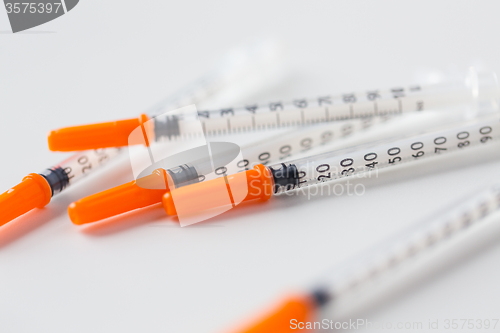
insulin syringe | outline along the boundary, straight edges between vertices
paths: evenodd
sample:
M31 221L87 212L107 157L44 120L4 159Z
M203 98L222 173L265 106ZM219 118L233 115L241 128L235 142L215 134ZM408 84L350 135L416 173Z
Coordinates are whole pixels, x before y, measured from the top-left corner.
M163 196L164 207L168 215L178 215L181 225L186 225L183 221L183 217L192 217L198 214L204 215L221 207L235 206L242 202L256 199L267 200L275 195L320 184L337 179L376 171L401 164L405 164L454 151L459 151L494 142L500 137L500 120L497 114L484 118L450 124L443 129L399 139L385 140L379 143L363 145L341 150L337 150L296 160L290 160L266 166L259 164L250 170L231 174L224 165L214 172L221 177L179 188L171 186L170 191Z
M202 77L189 84L177 93L165 99L152 109L156 111L160 110L164 111L173 110L187 104L205 102L214 99L218 101L223 100L229 102L233 101L234 96L239 97L261 87L257 85L266 83L259 81L262 73L267 70L269 65L276 65L272 56L274 45L251 45L247 47L241 47L230 51L215 67ZM108 148L106 149L86 150L77 153L55 166L47 169L40 173L32 173L25 177L22 182L0 195L0 226L22 215L35 208L42 208L50 202L52 197L96 170L122 153L123 148ZM228 90L232 91L230 95L223 95ZM247 77L253 71L252 78ZM254 85L258 86L249 86L249 82Z
M153 142L182 140L194 136L192 123L200 121L205 134L211 136L306 125L324 122L342 121L353 119L395 115L427 110L432 110L455 107L459 105L471 105L474 110L494 109L498 107L500 92L495 73L477 73L472 70L464 81L453 81L432 85L418 85L382 90L370 90L365 92L326 96L310 99L299 98L286 102L273 102L265 104L253 104L240 107L230 107L209 111L198 111L196 115L191 116L170 114L154 115L143 114L138 118L95 124L62 128L52 131L49 135L49 148L54 151L68 151L129 145L129 135L136 128L140 126L147 137L146 144Z
M408 117L394 118L389 119L381 117L374 117L302 127L245 145L239 149L235 144L215 142L219 147L229 146L229 150L222 150L222 156L216 156L213 150L211 157L205 149L195 154L191 154L194 158L185 157L180 164L173 167L168 167L169 157L164 161L157 162L142 171L138 179L116 187L83 198L71 204L68 210L71 221L79 225L98 221L137 209L160 203L164 194L169 190L168 185L169 180L177 188L190 184L210 179L209 174L214 175L214 168L232 162L232 158L236 156L234 148L241 152L241 158L234 161L232 171L239 172L251 169L256 164L266 165L287 160L298 155L306 155L309 150L321 148L332 150L334 145L337 149L351 146L350 142L356 141L356 135L350 135L364 131L369 134L369 128L385 132L388 126L397 125L397 129L391 128L389 134L376 134L391 137L410 133L415 133L424 128L429 128L430 124L448 123L449 121L464 118L464 113L459 109L452 112L437 112L412 117L411 126L403 123ZM134 157L130 160L134 163Z
M81 199L71 204L69 208L69 215L74 224L82 224L94 222L141 208L160 203L164 194L169 190L165 186L158 188L155 183L166 184L164 177L168 177L175 187L183 186L200 181L214 171L209 156L199 156L196 161L186 161L187 164L181 165L174 168L163 168L167 172L156 170L151 174L137 181L133 181ZM342 123L334 123L320 124L301 128L245 145L241 147L241 160L236 161L236 171L242 171L250 169L256 164L261 164L265 165L287 159L298 154L303 154L309 150L323 145L327 146L331 143L338 142L354 133L358 133L375 125L381 125L383 118L368 118L362 120L358 119ZM222 160L214 161L214 165L224 165L228 157L222 156ZM156 163L154 168L160 168L161 164ZM211 157L217 160L217 155ZM229 147L235 147L228 143Z
M386 287L381 291L390 291L403 282L396 272L413 267L418 263L420 269L429 266L433 254L439 249L455 250L461 243L457 239L476 240L477 236L476 228L489 217L493 218L500 207L500 186L498 185L470 196L466 199L455 203L451 209L439 213L391 239L381 242L378 247L373 248L362 255L348 260L346 264L338 265L319 279L309 291L295 293L284 300L268 314L256 322L235 332L248 333L292 332L304 329L345 329L341 322L330 320L314 321L315 317L321 309L333 306L339 311L346 299L355 295L359 302L364 301L366 297L362 297L373 284L380 286L381 282ZM488 227L492 224L498 224L498 219L491 221L482 227Z
M496 116L489 116L489 120L457 122L450 128L403 139L389 139L377 145L362 145L290 161L290 157L324 143L325 149L335 141L330 133L338 133L342 124L332 123L307 127L245 146L241 148L241 155L231 163L227 165L229 151L222 151L222 156L209 157L197 153L198 158L178 166L169 168L156 163L151 174L120 186L83 198L71 204L68 210L71 219L76 225L94 222L161 202L163 197L164 207L169 215L179 215L181 225L192 224L182 217L194 215L226 206L236 205L240 202L255 199L268 199L275 194L365 172L375 172L386 167L445 153L449 151L466 149L470 146L487 143L500 134L500 126ZM418 133L418 122L411 122L415 128L406 131ZM311 144L304 148L305 141ZM342 143L337 142L337 147L342 147ZM430 126L424 121L421 125ZM173 189L171 195L165 194Z

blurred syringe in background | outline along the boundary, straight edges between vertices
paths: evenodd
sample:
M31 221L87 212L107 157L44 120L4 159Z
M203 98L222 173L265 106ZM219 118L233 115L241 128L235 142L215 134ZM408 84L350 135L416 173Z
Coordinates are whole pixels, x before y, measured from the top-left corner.
M334 267L323 275L310 288L290 294L269 312L246 325L240 325L241 329L233 331L240 333L281 333L307 330L312 331L350 329L342 326L343 322L329 318L317 319L320 312L324 315L335 314L339 312L348 313L361 306L366 302L375 300L405 284L412 280L408 275L423 277L422 271L428 270L427 274L432 274L437 268L446 266L446 262L460 253L459 249L467 245L483 241L492 235L498 236L500 227L500 185L497 185L472 193L465 198L442 210L402 233L382 242L362 254ZM356 320L355 325L357 329L365 328L365 320ZM414 274L417 269L420 274Z

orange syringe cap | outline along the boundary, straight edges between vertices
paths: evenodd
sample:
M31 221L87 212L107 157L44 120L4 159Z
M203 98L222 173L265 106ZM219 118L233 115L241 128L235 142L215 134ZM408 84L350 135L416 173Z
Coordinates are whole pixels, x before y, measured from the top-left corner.
M88 196L70 204L68 208L68 213L71 220L74 224L80 225L98 221L144 207L162 202L162 197L168 190L168 173L163 169L157 169L152 174L122 185Z
M52 191L49 184L43 176L35 173L32 173L23 178L22 182L0 195L0 226L22 215L35 208L42 208L50 202L52 194Z
M245 325L241 329L237 329L234 333L274 333L303 332L307 330L298 329L298 323L304 323L314 316L317 307L313 299L306 295L293 295L286 298L276 306L256 320Z
M129 136L139 125L142 129L146 146L149 145L148 137L152 137L150 131L152 130L143 126L149 119L148 115L143 114L136 118L107 122L78 126L66 127L51 131L48 136L49 149L53 151L75 151L104 148L121 147L129 145Z
M255 199L267 200L272 196L274 185L274 180L269 169L260 163L250 170L233 174L226 177L222 177L191 185L175 189L167 193L163 197L163 207L168 215L178 215L179 212L194 215L229 205L235 206L242 201L257 200ZM244 193L242 200L236 201L237 193Z

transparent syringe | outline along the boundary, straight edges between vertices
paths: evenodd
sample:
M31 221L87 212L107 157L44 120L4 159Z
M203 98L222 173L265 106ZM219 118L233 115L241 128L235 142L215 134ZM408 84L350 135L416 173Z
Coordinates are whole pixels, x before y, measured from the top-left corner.
M165 167L160 163L154 163L154 170L144 170L141 174L152 174L136 180L83 198L71 204L68 209L71 220L76 224L84 224L94 222L161 202L163 196L168 189L166 180L167 176L176 188L205 180L205 176L214 172L213 166L226 165L241 150L242 159L236 162L237 171L250 170L256 163L265 165L287 159L297 154L306 152L311 149L347 137L351 134L362 131L382 122L380 118L348 121L344 124L332 123L300 128L239 147L233 144L216 142L210 144L212 148L212 156L205 150L201 149L196 155L196 160L185 160L178 166L171 168ZM227 147L217 157L214 151L219 146Z
M265 104L253 104L240 107L230 107L208 111L199 111L197 115L165 114L158 116L143 114L138 118L88 125L60 128L49 133L49 149L56 151L65 151L103 148L113 146L125 146L129 144L128 138L132 131L140 126L147 137L145 141L147 145L156 141L172 141L183 140L199 134L194 132L198 129L193 124L201 121L204 133L211 136L288 127L308 125L323 122L343 121L353 119L395 115L454 107L465 104L476 110L495 109L499 106L500 91L495 73L477 73L472 69L464 81L452 81L440 84L423 86L419 85L382 90L372 90L364 92L325 96L312 99L297 99L287 102L273 102Z
M274 45L264 44L259 44L233 49L212 69L202 77L189 84L178 92L165 99L153 107L153 111L166 111L176 109L186 104L206 102L212 99L230 102L244 94L250 94L257 89L260 89L259 84L267 84L259 80L264 79L269 66L277 67L276 59L273 55L276 51ZM35 208L42 208L50 202L52 197L118 156L123 152L123 148L108 148L104 149L89 150L78 152L55 166L48 168L40 173L32 173L25 177L21 183L0 195L0 226ZM232 92L228 95L222 94L228 90Z
M168 215L178 215L181 225L185 225L202 221L196 215L204 215L221 207L237 205L242 202L256 199L267 200L278 194L345 177L349 177L423 159L428 157L441 155L453 151L467 150L471 147L495 142L500 136L500 122L497 114L479 119L449 124L443 129L399 139L385 140L381 142L358 146L271 165L265 166L261 164L257 165L251 170L231 174L224 165L219 166L219 178L178 188L173 184L163 198L164 207Z
M256 164L266 165L277 162L287 160L296 155L305 155L307 151L321 146L325 149L333 145L337 147L348 147L349 138L354 138L350 135L372 128L383 129L387 119L379 117L374 117L347 121L342 123L336 122L303 127L239 147L233 144L218 142L211 142L212 149L210 154L207 146L197 147L196 152L177 159L179 164L173 164L168 157L165 161L154 163L140 173L137 180L85 197L71 204L68 210L71 221L79 225L94 222L141 208L160 203L164 194L169 190L168 186L169 182L176 188L211 179L208 175L214 176L214 170L230 163L241 150L241 158L234 161L232 171L237 172L251 169ZM449 113L437 112L419 117L405 126L400 122L397 131L401 133L417 132L421 129L458 119L463 119L464 115L459 109ZM389 134L383 134L387 137L397 135L392 128ZM403 120L403 118L397 118L394 122Z
M341 310L341 306L346 297L355 294L358 299L371 283L384 283L390 290L382 289L389 292L403 282L395 272L415 266L417 259L422 259L419 268L432 262L430 254L437 250L445 247L451 251L457 248L461 243L455 241L459 238L470 240L476 240L478 234L474 232L484 220L500 210L500 184L482 191L455 203L452 208L438 213L391 239L382 242L376 247L357 257L349 259L346 263L333 267L328 273L323 275L309 290L296 292L282 301L265 316L235 332L244 333L292 332L296 330L309 329L341 329L343 323L330 320L317 321L314 317L321 309L335 305L337 310ZM499 219L491 221L487 226L494 224L498 225ZM355 323L363 329L363 321Z

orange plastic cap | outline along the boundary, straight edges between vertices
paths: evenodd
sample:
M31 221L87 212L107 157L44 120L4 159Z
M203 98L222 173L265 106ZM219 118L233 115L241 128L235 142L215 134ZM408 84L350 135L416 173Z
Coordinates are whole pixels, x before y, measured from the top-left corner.
M162 202L162 197L168 190L167 173L162 169L157 169L153 174L119 186L84 198L70 204L68 208L68 213L70 218L73 223L79 225L94 222L158 203Z
M25 177L20 184L17 185L0 195L0 226L22 215L35 208L42 208L50 202L52 194L50 186L44 177L38 174L32 173Z
M148 137L144 125L149 119L148 115L143 114L138 118L85 125L61 128L50 132L48 138L49 149L53 151L74 151L105 148L128 146L128 138L132 131L140 125L143 130L146 144L149 145Z
M271 172L264 165L260 164L254 167L254 169L227 176L226 179L223 177L175 189L165 194L163 198L163 205L165 210L168 215L177 215L176 203L184 205L182 211L186 211L186 204L190 214L196 214L230 204L234 206L240 202L234 202L233 196L229 195L230 200L228 203L228 193L241 191L227 184L238 184L238 186L245 186L248 190L248 192L242 201L257 200L255 199L267 200L272 196L274 181ZM227 191L220 192L221 184L225 184Z
M234 333L274 333L303 332L308 331L304 329L299 329L299 323L304 323L314 316L316 310L316 306L314 302L310 297L298 295L289 297L267 313L248 325L245 325L244 328L234 331Z

